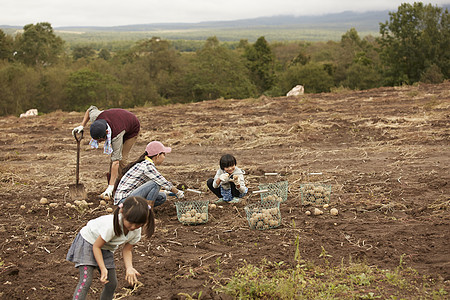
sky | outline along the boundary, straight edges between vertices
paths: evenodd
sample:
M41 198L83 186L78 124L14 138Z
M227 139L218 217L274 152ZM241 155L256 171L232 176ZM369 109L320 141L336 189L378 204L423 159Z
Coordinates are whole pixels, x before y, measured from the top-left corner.
M29 24L35 24L41 22L49 22L53 28L65 26L114 26L159 23L194 23L206 21L226 21L280 15L319 15L349 11L362 12L384 10L395 12L402 3L408 3L412 4L417 1L375 0L239 0L105 0L0 0L0 25L23 26ZM450 3L450 0L434 0L436 1L420 1L425 4L430 4L440 6Z

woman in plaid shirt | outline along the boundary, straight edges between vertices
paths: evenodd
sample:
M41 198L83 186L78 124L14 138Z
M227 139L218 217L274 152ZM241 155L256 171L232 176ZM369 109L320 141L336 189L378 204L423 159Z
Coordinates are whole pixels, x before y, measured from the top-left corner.
M114 204L117 205L123 202L128 196L140 196L146 199L151 207L158 206L164 203L167 197L165 192L160 192L161 189L172 192L179 198L183 198L184 194L183 191L178 190L174 185L163 177L156 168L156 165L161 165L165 158L166 153L171 153L171 147L165 147L160 141L151 141L146 147L146 151L134 162L128 165L124 170L124 174L121 179L116 182L116 186L114 198Z

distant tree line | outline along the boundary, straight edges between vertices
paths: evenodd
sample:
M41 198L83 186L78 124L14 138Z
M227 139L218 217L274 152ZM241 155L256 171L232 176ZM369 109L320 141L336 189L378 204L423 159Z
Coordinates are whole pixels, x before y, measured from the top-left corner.
M12 36L0 31L0 115L17 115L31 108L35 108L44 113L56 110L83 111L92 103L102 108L146 106L192 102L222 98L240 99L261 96L282 96L298 83L304 85L306 93L328 92L336 88L365 89L421 82L438 83L450 77L450 34L448 10L419 2L412 4L402 3L396 12L391 12L389 20L380 24L380 37L360 37L354 27L346 32L339 42L274 42L269 44L263 36L254 43L242 40L234 45L222 43L215 37L208 38L201 47L191 51L181 51L175 47L173 42L155 37L140 41L127 48L113 51L107 48L95 49L91 46L81 45L68 49L63 40L55 35L49 22L25 25L22 33Z

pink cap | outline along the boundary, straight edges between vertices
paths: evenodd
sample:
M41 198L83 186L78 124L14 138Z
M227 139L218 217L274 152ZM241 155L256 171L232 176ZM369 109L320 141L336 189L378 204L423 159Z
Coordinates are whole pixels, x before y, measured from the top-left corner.
M158 154L163 152L166 153L170 153L171 151L171 147L165 147L161 142L157 141L151 141L146 147L146 151L148 156L154 156Z

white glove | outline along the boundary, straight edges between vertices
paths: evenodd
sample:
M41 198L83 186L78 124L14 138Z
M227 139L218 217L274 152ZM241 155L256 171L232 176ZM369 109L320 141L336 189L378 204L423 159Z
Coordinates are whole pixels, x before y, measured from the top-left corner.
M229 180L229 174L227 173L223 173L225 174L221 174L219 177L220 180L224 183L228 182Z
M176 193L176 197L180 199L180 198L184 198L184 192L180 190Z
M84 129L85 128L81 125L80 125L76 127L72 130L72 135L75 136L75 133L79 133L83 131Z
M114 185L108 185L107 189L100 195L100 197L106 200L109 200L112 196L113 191L114 189Z

